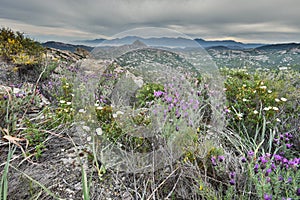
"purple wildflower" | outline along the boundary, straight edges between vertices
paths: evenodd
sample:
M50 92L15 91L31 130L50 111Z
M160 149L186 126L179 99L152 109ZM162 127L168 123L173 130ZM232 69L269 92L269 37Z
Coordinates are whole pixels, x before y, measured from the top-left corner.
M296 166L296 164L294 160L290 160L288 163L291 168L294 168L292 167Z
M259 165L257 164L255 164L254 168L254 172L257 173L258 173L258 171Z
M282 181L283 179L284 178L280 175L278 178L278 181Z
M298 188L296 192L296 195L299 196L300 196L300 188Z
M249 151L248 154L249 157L253 157L254 156L254 152L253 151Z
M154 91L154 96L157 97L161 97L164 93L165 92L159 91Z
M282 159L282 157L280 155L276 154L274 156L275 161L281 161Z
M259 158L259 160L260 160L262 164L266 164L268 161L269 160L265 159L266 158L262 156L262 157Z
M272 169L268 168L266 171L265 175L268 176L272 171Z
M287 183L291 183L292 182L292 178L290 176L287 181Z
M166 97L165 99L167 102L168 103L172 103L172 97Z
M264 200L272 200L272 195L264 194Z
M281 144L280 143L278 138L274 138L274 142L277 144Z
M216 163L216 159L214 155L211 159L213 166L214 166L218 165Z
M284 139L284 135L281 134L279 137L281 141L282 140Z
M242 157L241 161L243 162L241 163L246 163L246 161L247 161L245 157Z
M223 162L225 158L223 157L225 156L218 156L218 158L219 162Z
M287 143L286 146L289 150L293 145L294 144L291 144Z
M288 164L288 162L289 162L287 158L283 158L282 163L284 164Z
M269 183L271 182L271 178L270 177L266 177L266 182Z
M235 181L236 180L232 179L229 181L230 185L235 185Z
M235 177L236 173L234 172L230 172L230 178L233 179Z
M275 164L273 162L271 165L271 169L274 170L277 168Z
M284 134L286 138L292 139L291 138L293 137L292 134L291 134L287 132L287 133Z

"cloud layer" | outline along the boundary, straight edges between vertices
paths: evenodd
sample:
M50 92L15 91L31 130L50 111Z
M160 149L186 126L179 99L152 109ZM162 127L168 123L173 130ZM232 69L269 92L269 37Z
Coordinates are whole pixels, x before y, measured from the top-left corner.
M254 0L250 1L242 0L136 0L87 0L83 1L75 0L54 0L50 1L30 0L0 0L0 25L7 26L25 32L31 35L42 39L59 38L66 40L85 38L96 38L108 36L133 28L149 26L171 28L189 35L193 37L201 37L207 39L234 39L246 42L300 42L300 0Z

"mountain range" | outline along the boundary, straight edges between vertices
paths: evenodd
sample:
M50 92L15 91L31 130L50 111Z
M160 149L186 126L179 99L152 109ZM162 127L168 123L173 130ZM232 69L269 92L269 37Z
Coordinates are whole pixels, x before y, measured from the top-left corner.
M300 43L271 44L253 43L245 43L239 42L232 40L209 41L202 39L191 39L178 37L178 38L165 37L155 38L143 38L135 36L126 36L128 37L119 38L108 40L102 39L86 40L82 40L71 42L71 44L63 43L61 42L49 41L42 44L43 46L48 47L54 48L62 50L68 50L74 52L78 48L82 48L91 51L96 47L113 46L129 45L135 43L133 42L138 41L148 46L160 46L174 48L196 48L200 47L207 49L216 49L241 50L256 49L261 51L274 50L286 50L292 48L299 47Z

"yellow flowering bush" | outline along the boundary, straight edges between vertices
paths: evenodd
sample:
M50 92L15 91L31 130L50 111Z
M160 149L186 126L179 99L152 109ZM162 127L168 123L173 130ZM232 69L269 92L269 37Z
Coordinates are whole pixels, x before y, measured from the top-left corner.
M23 34L19 32L15 32L7 28L4 28L0 29L0 57L19 66L31 66L37 64L41 61L43 52L43 47L37 42L32 40L32 39L24 37L24 35Z

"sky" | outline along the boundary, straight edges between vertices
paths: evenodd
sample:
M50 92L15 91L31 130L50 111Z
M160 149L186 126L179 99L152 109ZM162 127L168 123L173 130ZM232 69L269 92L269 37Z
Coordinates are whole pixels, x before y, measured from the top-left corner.
M102 38L110 38L116 34L133 28L150 27L166 28L178 31L193 38L201 38L207 40L225 40L230 39L242 42L251 43L255 42L264 43L277 43L300 42L300 0L51 0L47 1L39 0L0 0L0 26L23 32L30 37L39 41L53 40L66 42L78 40Z

